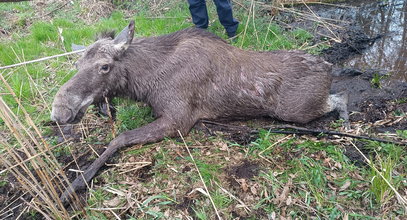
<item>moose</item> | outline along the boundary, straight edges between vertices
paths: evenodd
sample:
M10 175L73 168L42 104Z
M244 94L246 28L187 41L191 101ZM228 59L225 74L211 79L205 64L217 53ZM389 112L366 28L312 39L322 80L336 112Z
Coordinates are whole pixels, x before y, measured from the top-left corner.
M127 146L157 142L167 137L174 137L180 134L186 135L199 120L231 119L237 117L270 117L284 121L298 123L307 123L329 112L336 110L341 118L348 120L347 103L347 95L343 93L329 94L332 78L332 65L321 58L298 50L283 50L262 52L243 50L233 46L214 34L198 28L189 28L161 36L141 38L134 38L134 20L116 36L103 36L94 43L86 48L76 64L78 72L58 90L52 105L51 119L61 124L79 122L90 105L102 102L105 98L126 97L151 105L156 120L151 123L136 129L123 132L110 142L106 150L72 184L61 196L62 201L68 201L72 193L84 187L112 155L120 149Z

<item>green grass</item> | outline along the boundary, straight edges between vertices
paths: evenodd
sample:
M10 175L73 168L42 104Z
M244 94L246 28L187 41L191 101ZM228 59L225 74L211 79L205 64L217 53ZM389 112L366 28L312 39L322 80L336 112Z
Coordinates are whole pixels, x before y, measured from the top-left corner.
M394 161L389 157L390 158L380 159L378 162L380 171L378 172L372 169L371 178L371 185L370 190L373 194L374 198L377 203L382 204L386 203L394 194L394 193L390 188L390 187L386 182L386 181L393 185L397 190L398 186L398 183L395 183L395 181L393 177L393 173L395 166L395 161ZM379 172L384 176L384 180L379 174Z
M116 124L119 128L119 131L131 130L144 125L153 121L154 119L152 112L150 107L135 103L131 102L129 102L125 105L119 105L117 108L117 120Z
M406 140L407 138L407 130L397 130L396 132L399 137Z

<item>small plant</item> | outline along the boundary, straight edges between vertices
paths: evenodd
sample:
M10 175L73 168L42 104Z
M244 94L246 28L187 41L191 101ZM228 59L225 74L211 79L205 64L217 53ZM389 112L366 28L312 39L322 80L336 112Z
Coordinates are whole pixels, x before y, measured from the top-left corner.
M205 208L201 208L198 210L193 209L195 213L196 216L195 217L200 220L206 220L210 218L207 215L207 210L206 212Z
M332 122L331 121L330 127L333 127L331 128L336 129L342 127L344 122L344 119L339 119L337 120L336 120Z
M264 130L264 129L259 131L259 138L254 142L251 143L252 147L249 148L249 152L252 153L257 150L258 151L260 152L265 150L270 146L272 145L271 139L271 135L270 131ZM271 148L270 150L272 150Z
M209 184L211 180L219 181L217 176L220 172L221 165L217 164L207 164L200 160L196 160L196 164L205 182L205 184Z
M374 197L375 201L379 204L383 205L384 204L390 199L391 199L394 194L394 192L393 192L388 184L389 183L395 187L396 188L397 188L393 177L392 176L393 171L395 167L395 162L392 158L388 157L387 158L383 160L379 158L379 162L378 163L380 167L380 169L377 173L377 171L373 169L371 171L371 183L370 190ZM380 171L381 175L379 173Z
M401 138L403 139L407 139L407 130L396 130L397 135Z
M380 75L379 73L375 73L373 76L373 77L370 82L371 82L371 85L372 87L381 89L382 88L381 81L383 79L387 76L385 75Z
M3 187L7 185L8 183L8 182L4 180L0 180L0 187Z
M327 199L325 194L326 184L326 178L324 174L324 168L316 161L311 158L305 156L297 160L297 162L299 169L299 178L304 184L308 189L312 198L319 206L323 206L323 205Z
M403 98L397 99L396 102L398 104L402 104L407 103L407 98L405 97Z
M228 207L233 201L229 196L223 194L218 190L217 190L211 195L216 207L219 209L223 209Z
M107 200L107 197L105 192L101 189L98 189L90 192L92 192L91 196L92 195L88 200L88 202L89 206L98 205L100 205L104 202L103 201Z
M393 113L394 117L395 116L401 117L406 115L406 113L399 109L396 109Z
M175 201L169 197L163 194L164 195L154 195L148 198L143 202L140 205L139 209L154 219L158 219L164 217L164 213L156 209L158 208L169 205L173 204Z

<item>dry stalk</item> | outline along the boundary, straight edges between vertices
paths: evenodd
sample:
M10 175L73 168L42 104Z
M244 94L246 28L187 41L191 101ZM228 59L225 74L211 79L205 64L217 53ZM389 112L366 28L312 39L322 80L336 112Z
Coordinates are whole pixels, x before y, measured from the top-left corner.
M0 171L0 175L4 173L9 169L12 169L22 165L25 163L29 162L30 160L34 160L36 157L45 155L46 154L50 152L41 151L36 154L18 163L13 165L13 166L6 168L8 169L3 170ZM66 141L63 142L57 145L51 147L50 150L52 150L56 148L62 146L60 145L66 144ZM3 141L4 143L6 142L4 141ZM0 142L1 144L1 140Z
M230 197L235 200L239 202L244 208L246 212L246 213L250 213L251 211L251 210L242 200L235 196L231 193L225 189L220 185L216 182L214 183L225 193Z
M7 106L0 96L0 116L13 134L20 146L20 151L18 151L5 142L1 141L0 144L4 146L7 153L0 155L0 158L9 171L19 182L24 190L29 193L32 197L36 199L37 204L35 205L28 203L40 213L44 212L48 215L58 218L65 217L70 217L67 211L60 202L58 194L56 191L55 182L51 180L50 174L52 174L54 169L50 165L48 158L36 157L36 159L23 163L24 159L20 156L21 151L28 157L32 157L31 155L36 154L33 142L28 136L19 121ZM20 166L14 166L15 163L20 163Z
M252 18L253 30L255 31L253 31L256 37L257 43L260 44L258 33L255 23L255 2L253 2L253 6L252 10L253 10L252 14Z
M248 26L250 19L251 14L253 9L254 9L254 0L251 0L251 3L247 18L246 25L245 23L245 28L243 34L242 40L241 43L242 41L240 48L244 47L243 46L244 41L246 36Z
M220 220L223 218L221 218L212 198L207 187L198 167L196 164L196 163L193 156L190 151L185 141L183 136L179 130L178 131L178 132L190 157L197 171L201 181L205 189L206 193L209 198L214 209L218 219Z
M404 208L406 211L407 209L407 203L406 199L401 196L400 194L394 187L383 175L375 166L357 146L352 142L350 142L355 149L359 152L368 164L375 172L379 174L379 175L385 182L395 194L398 201Z
M133 168L123 171L119 173L120 175L126 173L140 169L147 166L151 165L151 162L149 162L149 163L137 166Z
M0 159L11 174L17 179L24 191L32 196L32 202L25 201L26 204L40 213L46 218L53 219L67 219L70 217L68 212L59 199L59 192L63 191L63 183L69 183L68 179L62 171L60 174L61 168L46 141L43 139L40 131L33 121L8 83L1 74L0 78L4 86L12 96L18 105L20 110L24 117L24 122L20 120L18 116L12 111L2 97L0 97L0 117L18 143L13 145L3 140L0 141L6 153L0 155Z
M341 42L340 38L327 26L326 22L322 21L321 17L317 16L311 8L309 8L309 6L302 0L303 3L312 14L317 20L321 21L321 24L325 26L324 27L336 38L333 39L337 42Z
M274 20L274 16L272 17L271 17L268 25L266 34L264 38L262 48L261 48L263 51L266 43L266 41L268 37L268 35L271 30L270 28L273 20Z
M86 50L84 49L82 50L74 51L61 54L59 54L51 56L41 58L29 61L22 62L6 66L0 67L0 70L16 67L23 65L39 62L55 58L70 55L80 53Z
M321 17L315 14L308 6L305 2L301 4L305 5L310 12L311 13L305 13L294 9L276 6L274 5L276 4L268 5L267 5L263 3L257 3L260 5L265 8L270 8L273 10L285 11L294 14L301 16L301 18L305 20L309 20L321 24L323 28L327 29L332 35L332 36L324 36L326 37L336 42L341 42L341 40L332 30L332 28L339 29L343 29L343 27L329 22L345 23L349 23L348 22L340 20L328 18ZM323 36L322 34L318 33L322 36Z

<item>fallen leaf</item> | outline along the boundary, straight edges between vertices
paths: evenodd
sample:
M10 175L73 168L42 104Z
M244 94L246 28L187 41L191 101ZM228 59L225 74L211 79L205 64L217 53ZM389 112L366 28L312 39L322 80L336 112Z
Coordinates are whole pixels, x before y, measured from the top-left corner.
M251 186L250 189L253 195L257 195L257 190L256 186Z
M193 197L193 194L195 194L195 192L199 192L208 197L209 197L208 193L202 188L196 188L194 189L190 192L188 193L188 197Z
M236 180L240 185L241 189L245 192L248 190L248 186L245 179L236 179Z
M164 213L164 217L167 219L169 219L171 217L170 213L170 209L167 209Z
M223 151L227 151L228 149L228 145L225 143L224 142L220 142L219 145L220 146L219 150Z
M276 218L276 212L273 211L270 215L269 218L273 220L277 219Z
M335 187L330 183L329 183L327 184L330 189L334 191L335 191L338 189Z
M286 201L286 205L288 206L292 204L292 197L290 196L289 195Z
M346 182L340 187L339 191L343 191L347 189L351 184L352 183L348 180L346 180Z
M335 162L335 167L339 169L342 169L342 167L341 163L337 162Z
M159 206L155 206L151 208L150 207L149 211L158 212L162 211L161 210Z
M280 195L279 195L274 199L273 200L274 204L278 205L279 207L287 201L287 199L290 189L292 185L292 179L290 178L284 187Z
M114 197L113 199L109 200L103 202L104 205L110 207L118 207L120 203L120 198L118 197Z
M323 162L323 165L327 167L331 167L331 164L330 163L332 159L330 158L325 158Z

